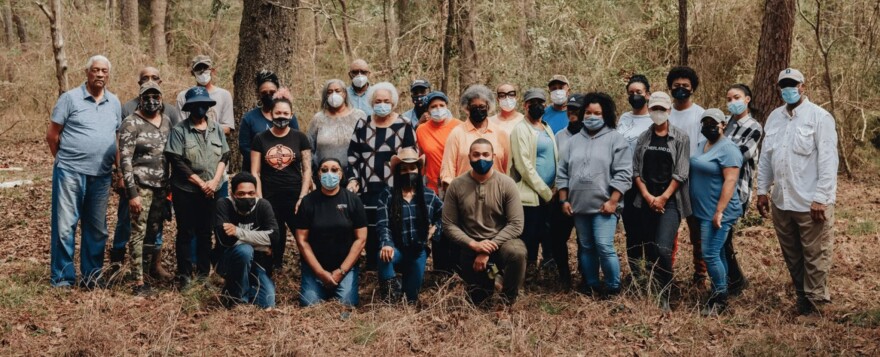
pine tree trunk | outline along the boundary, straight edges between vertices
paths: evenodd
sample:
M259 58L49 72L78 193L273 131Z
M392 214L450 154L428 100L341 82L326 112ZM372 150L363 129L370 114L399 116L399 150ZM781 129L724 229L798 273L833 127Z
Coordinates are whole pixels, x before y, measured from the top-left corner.
M137 46L139 44L138 7L138 0L122 0L121 5L122 5L121 14L121 25L123 32L124 42L128 44Z
M396 0L396 14L398 27L397 30L397 40L401 39L404 34L411 29L411 25L412 23L409 18L410 12L411 0Z
M445 34L443 44L442 70L441 87L441 92L448 93L450 78L450 66L453 56L454 44L453 40L455 36L456 0L447 0L447 14L445 28Z
M464 1L459 3L456 29L457 28L459 56L459 92L463 92L469 85L479 82L479 64L476 47L474 28L474 12L472 1Z
M2 14L4 26L5 42L8 47L13 47L15 42L14 36L15 37L11 6L9 1L5 1L2 6Z
M678 33L679 37L679 65L684 66L688 66L688 58L689 52L687 40L687 10L688 3L687 0L679 0L678 10L679 9Z
M150 0L151 24L151 52L157 61L165 62L167 55L165 27L167 5L166 0Z
M245 112L253 108L258 99L253 82L254 75L263 68L278 73L282 85L288 85L292 74L292 59L294 55L297 24L296 12L289 9L299 7L299 0L276 0L270 3L262 0L244 0L240 32L240 38L237 62L233 78L235 91L234 96L234 115L237 127L239 127L241 118ZM232 150L230 164L231 172L239 172L241 168L241 155L238 149L237 135L231 135L229 145ZM296 113L300 118L307 113ZM273 5L277 4L286 8Z
M795 18L796 0L766 0L765 2L761 33L758 48L755 75L753 81L753 96L752 101L757 113L753 113L754 117L762 123L766 121L767 116L774 109L781 104L777 82L778 73L789 66Z

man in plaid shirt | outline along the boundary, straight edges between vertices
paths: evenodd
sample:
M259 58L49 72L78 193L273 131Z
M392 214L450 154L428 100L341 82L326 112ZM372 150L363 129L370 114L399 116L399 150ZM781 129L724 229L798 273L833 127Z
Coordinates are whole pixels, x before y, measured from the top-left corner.
M747 211L754 182L754 172L758 155L758 145L763 135L762 125L750 115L749 106L751 98L751 90L745 84L736 84L731 86L727 93L728 107L731 117L725 131L725 135L735 144L739 146L743 156L743 165L738 183L737 191L743 206L743 217ZM731 229L725 244L725 251L728 262L728 273L729 291L731 295L739 295L748 284L736 259L732 241L735 229Z

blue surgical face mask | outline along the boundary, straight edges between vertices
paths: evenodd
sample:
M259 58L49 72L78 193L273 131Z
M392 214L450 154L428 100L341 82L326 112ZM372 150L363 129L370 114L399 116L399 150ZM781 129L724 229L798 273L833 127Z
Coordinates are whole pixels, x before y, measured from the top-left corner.
M373 110L376 115L380 117L384 117L389 115L392 111L392 109L391 104L387 103L379 103L373 105Z
M322 187L328 190L333 190L338 187L340 180L340 176L335 173L330 172L326 172L321 174L320 181Z
M736 116L741 114L745 111L747 107L743 100L737 100L735 101L729 102L727 106L728 110L732 115Z
M601 129L604 125L604 121L602 117L592 115L584 119L583 124L586 129L591 131L595 131Z
M783 100L788 104L795 104L799 102L801 98L801 96L797 87L787 87L781 89L781 95Z
M493 160L488 160L480 159L476 161L471 161L470 164L473 170L477 173L481 175L487 174L493 165Z

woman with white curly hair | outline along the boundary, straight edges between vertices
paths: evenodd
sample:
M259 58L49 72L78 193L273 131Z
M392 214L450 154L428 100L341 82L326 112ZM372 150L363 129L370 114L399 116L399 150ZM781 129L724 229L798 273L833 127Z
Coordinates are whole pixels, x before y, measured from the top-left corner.
M378 204L380 194L387 188L393 185L394 176L390 168L390 159L402 148L412 148L417 150L415 132L410 122L394 111L398 104L400 94L390 82L382 82L371 86L367 96L372 106L373 114L357 122L349 144L348 152L347 189L360 194L361 201L366 206L370 223L366 246L368 270L375 270L378 256L378 240L375 230L375 208Z
M441 184L443 191L453 179L471 169L471 162L468 156L470 145L476 140L482 138L488 140L495 149L492 165L499 172L507 174L510 147L509 142L509 133L503 131L497 124L487 120L489 111L494 110L495 99L492 90L481 84L475 84L467 88L460 98L460 102L464 110L468 115L468 120L452 130L446 143L441 170Z

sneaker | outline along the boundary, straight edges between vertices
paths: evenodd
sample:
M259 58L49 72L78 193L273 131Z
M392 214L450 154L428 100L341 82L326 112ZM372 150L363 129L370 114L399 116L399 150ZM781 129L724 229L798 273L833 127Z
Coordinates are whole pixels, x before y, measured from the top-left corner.
M152 288L149 284L144 284L140 285L135 285L132 289L133 295L140 297L148 297L156 295L157 291Z

